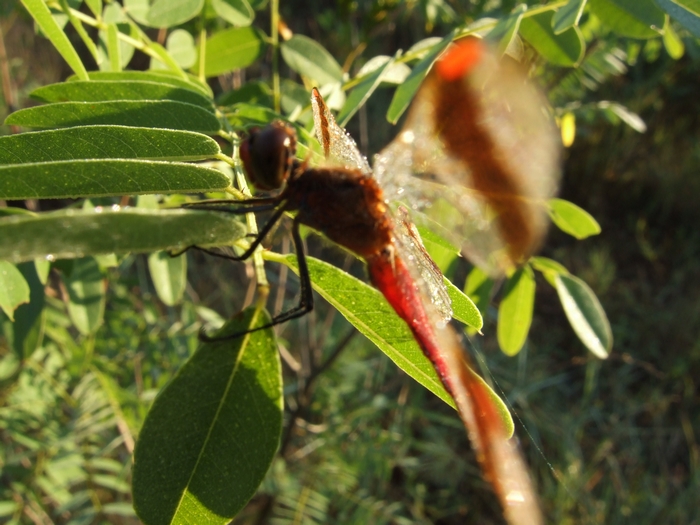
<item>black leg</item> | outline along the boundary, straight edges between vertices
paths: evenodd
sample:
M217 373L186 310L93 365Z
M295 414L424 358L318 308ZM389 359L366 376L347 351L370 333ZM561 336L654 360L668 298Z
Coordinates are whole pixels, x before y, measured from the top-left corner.
M292 229L292 235L299 267L300 289L300 300L298 305L287 311L277 315L267 324L248 331L231 334L221 337L210 337L203 331L200 332L199 339L204 342L214 342L234 339L250 333L270 328L282 323L305 315L313 310L313 292L305 254L303 244L299 230L299 223L295 218ZM269 232L268 226L274 221L270 220L261 233L261 237L266 228Z

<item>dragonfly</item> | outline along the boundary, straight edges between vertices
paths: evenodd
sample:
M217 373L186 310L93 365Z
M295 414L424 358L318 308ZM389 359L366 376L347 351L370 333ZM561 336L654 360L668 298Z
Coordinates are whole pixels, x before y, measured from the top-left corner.
M293 127L281 121L250 131L241 145L240 156L247 175L258 190L278 191L277 195L236 202L237 213L272 211L271 217L238 260L248 258L285 213L294 212L292 235L299 266L301 297L298 306L273 318L273 324L303 315L313 307L313 295L299 227L304 224L365 260L370 280L408 326L421 349L432 364L447 392L452 396L483 471L501 501L505 518L511 525L543 523L536 495L517 445L509 436L487 387L477 375L455 329L449 323L452 313L442 274L425 249L413 220L436 228L438 234L460 245L465 256L494 276L505 273L525 261L540 244L546 229L546 202L556 188L559 159L559 140L544 98L515 65L499 61L480 39L468 38L455 42L433 66L417 93L403 127L395 139L376 156L372 169L352 138L338 124L316 88L311 97L315 132L327 161L318 167L296 157L297 137ZM232 201L209 201L216 206ZM204 340L218 339L204 334Z

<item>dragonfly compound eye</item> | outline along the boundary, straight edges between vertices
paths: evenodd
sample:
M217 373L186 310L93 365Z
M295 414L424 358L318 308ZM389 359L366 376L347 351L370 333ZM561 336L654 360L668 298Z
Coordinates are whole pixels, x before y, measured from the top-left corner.
M289 177L292 169L296 151L296 133L292 127L280 121L276 121L262 129L253 129L241 146L240 156L246 171L254 186L261 190L274 190L280 188Z

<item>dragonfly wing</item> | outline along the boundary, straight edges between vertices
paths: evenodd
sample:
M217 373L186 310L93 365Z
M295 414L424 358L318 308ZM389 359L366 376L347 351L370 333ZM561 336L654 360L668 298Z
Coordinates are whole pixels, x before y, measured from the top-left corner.
M355 141L344 129L339 126L317 89L313 88L311 98L314 120L314 128L316 136L322 147L326 158L332 165L352 169L357 169L367 176L371 176L372 172L367 160L360 152Z
M423 222L443 224L447 238L461 245L466 256L492 274L498 274L526 258L538 247L546 230L546 199L553 195L558 180L560 142L543 96L525 77L515 64L498 61L481 42L475 39L467 39L449 50L433 69L416 96L404 127L394 141L376 157L374 173L389 198L397 198L413 209L423 212ZM414 219L420 224L420 216L413 213Z

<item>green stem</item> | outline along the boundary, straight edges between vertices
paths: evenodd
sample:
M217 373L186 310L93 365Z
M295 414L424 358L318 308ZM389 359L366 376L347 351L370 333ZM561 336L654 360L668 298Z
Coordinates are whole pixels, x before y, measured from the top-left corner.
M275 112L280 113L281 107L280 101L281 97L279 71L279 33L278 29L279 25L279 0L271 0L271 35L272 57L272 65L273 99Z

